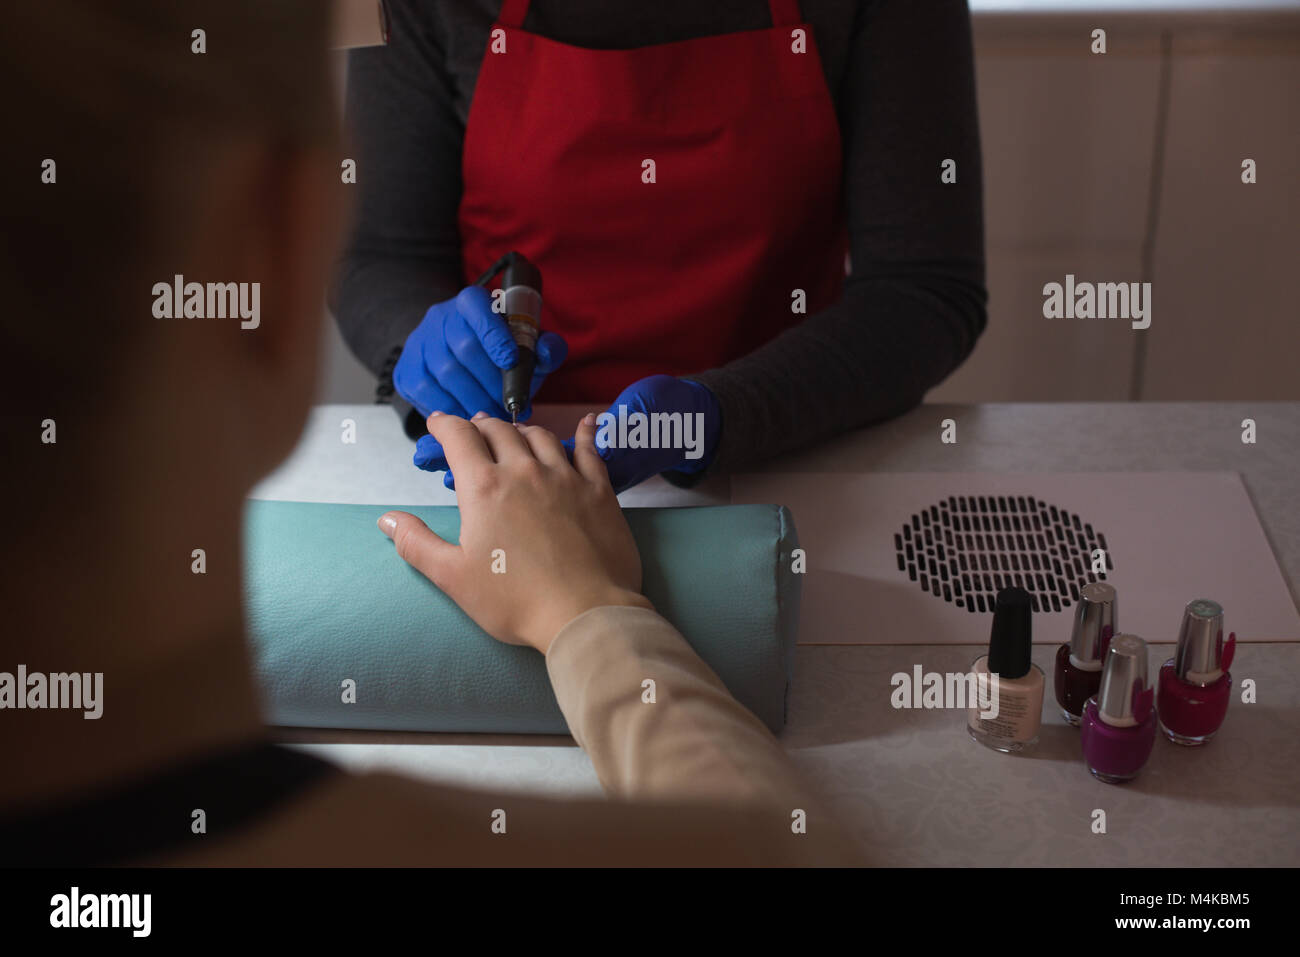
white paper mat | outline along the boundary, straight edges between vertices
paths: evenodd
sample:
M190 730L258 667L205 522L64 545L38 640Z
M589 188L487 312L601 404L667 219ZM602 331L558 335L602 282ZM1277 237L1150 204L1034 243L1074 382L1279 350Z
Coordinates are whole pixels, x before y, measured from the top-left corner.
M1104 577L1117 588L1119 628L1154 642L1174 642L1184 605L1193 598L1213 598L1225 607L1225 627L1247 641L1300 639L1300 618L1246 492L1236 473L1129 472L1001 474L977 473L778 474L734 476L732 483L733 503L779 503L791 508L807 560L799 638L800 644L874 644L987 643L991 616L979 610L979 598L996 592L996 573L1013 585L1016 573L1045 609L1035 613L1035 641L1057 643L1069 639L1078 583L1086 581L1091 550L1105 543L1112 567ZM922 591L921 572L931 590Z
M250 498L349 504L418 505L456 505L455 494L443 486L443 473L423 472L412 465L415 443L403 434L393 408L381 405L366 407L326 405L313 408L299 444L285 462L252 490ZM692 490L678 489L657 476L620 495L623 507L666 507L727 504L729 485L725 477L711 480ZM539 407L534 421L565 437L570 436L583 410L579 407Z

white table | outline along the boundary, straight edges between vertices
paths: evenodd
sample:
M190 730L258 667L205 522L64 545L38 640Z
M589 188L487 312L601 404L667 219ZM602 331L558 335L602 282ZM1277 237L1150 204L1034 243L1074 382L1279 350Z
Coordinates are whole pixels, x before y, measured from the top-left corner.
M1120 788L1092 780L1079 757L1078 735L1047 705L1040 744L1031 757L1009 757L981 748L966 736L963 717L948 711L895 710L888 705L889 676L923 659L928 670L966 671L972 656L971 646L800 646L783 745L829 799L877 863L891 865L1045 865L1296 866L1300 861L1300 642L1255 643L1237 655L1260 681L1258 704L1233 704L1220 735L1204 749L1181 749L1160 739L1140 778ZM1024 404L922 407L902 418L765 466L764 471L959 471L1234 470L1241 473L1295 600L1300 576L1300 403L1183 403L1175 404ZM396 770L438 782L560 795L597 794L600 786L586 757L568 738L374 733L280 729L279 736L350 768ZM437 477L410 468L411 446L387 406L318 406L295 455L253 492L263 498L396 504L439 504L451 501ZM658 480L623 496L625 505L726 503L730 482L719 477L686 494ZM542 409L538 421L569 429L582 409ZM933 439L942 418L956 418L963 441L944 447ZM1249 416L1258 422L1260 443L1244 447L1232 425ZM1094 808L1106 810L1109 832L1098 836L1089 828ZM1038 645L1034 658L1050 676L1054 646ZM355 422L356 444L342 442L344 419Z

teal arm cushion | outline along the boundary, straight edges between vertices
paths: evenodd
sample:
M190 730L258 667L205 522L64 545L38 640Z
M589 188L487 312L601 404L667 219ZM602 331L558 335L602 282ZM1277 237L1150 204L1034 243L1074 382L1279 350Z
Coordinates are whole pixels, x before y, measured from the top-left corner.
M245 513L245 611L269 723L288 726L449 732L568 733L551 688L544 660L535 650L495 642L426 578L402 561L375 523L385 507L250 500ZM736 506L625 510L643 561L643 592L673 624L738 699L775 732L783 726L795 639L801 575L793 572L791 551L798 545L791 515L783 506ZM406 507L446 540L458 541L459 511L453 506ZM345 703L344 682L355 681L355 703Z

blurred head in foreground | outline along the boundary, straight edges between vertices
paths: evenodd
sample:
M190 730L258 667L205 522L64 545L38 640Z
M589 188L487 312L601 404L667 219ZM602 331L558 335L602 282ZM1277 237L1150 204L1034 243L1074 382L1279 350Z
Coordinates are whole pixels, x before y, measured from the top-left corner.
M245 487L281 457L299 429L312 393L324 289L339 230L340 185L336 122L328 73L328 3L317 0L142 0L58 0L4 5L0 73L16 116L6 123L3 275L3 350L17 376L5 377L6 433L13 460L5 491L26 493L24 516L33 519L124 474L148 482L147 468L166 468L154 480L200 482L194 494L224 494ZM247 317L256 295L256 325Z
M10 712L0 731L0 748L25 772L9 783L35 793L88 782L139 743L139 763L155 760L158 740L174 735L176 754L230 733L231 713L252 729L257 714L240 640L239 512L244 494L294 444L313 393L325 288L341 230L344 194L328 60L330 5L322 0L57 0L4 4L0 19L0 81L7 93L2 204L6 221L0 263L0 349L10 373L3 379L5 536L0 601L6 610L5 658L35 671L105 672L119 706L93 722L74 712ZM192 689L213 680L227 689L205 698ZM206 554L206 574L191 572L196 549Z

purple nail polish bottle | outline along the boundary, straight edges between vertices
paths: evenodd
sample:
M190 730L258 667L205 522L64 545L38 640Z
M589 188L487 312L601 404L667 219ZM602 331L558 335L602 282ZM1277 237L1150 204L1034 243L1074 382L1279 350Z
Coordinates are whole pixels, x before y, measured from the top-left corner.
M1157 721L1154 706L1154 689L1148 681L1148 651L1146 642L1134 635L1115 635L1110 642L1103 668L1099 694L1088 700L1081 722L1081 743L1085 762L1093 775L1106 783L1121 783L1135 778L1150 756L1156 735Z

